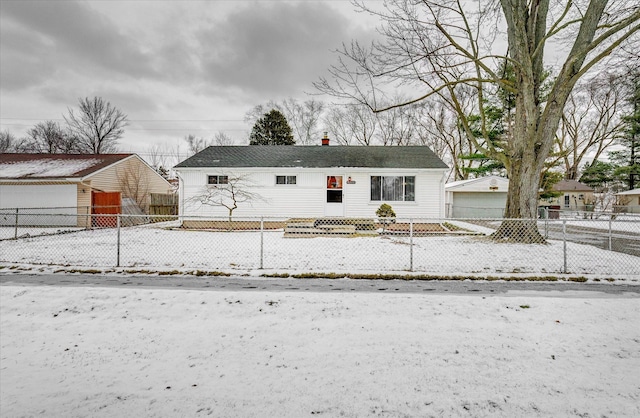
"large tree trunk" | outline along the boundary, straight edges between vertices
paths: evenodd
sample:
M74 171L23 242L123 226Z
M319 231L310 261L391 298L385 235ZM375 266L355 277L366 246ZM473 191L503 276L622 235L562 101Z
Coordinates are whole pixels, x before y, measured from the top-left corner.
M537 227L537 207L540 176L546 159L549 155L565 104L577 80L607 2L606 0L593 0L589 2L572 48L545 102L541 98L541 87L543 79L544 47L549 0L500 0L508 28L509 54L514 63L516 82L515 104L516 108L512 139L507 150L510 163L508 167L510 184L505 214L506 219L493 235L494 239L528 243L545 242Z
M527 243L544 243L545 239L539 232L537 224L537 214L538 210L537 206L538 196L537 189L538 177L534 178L532 176L533 169L521 174L520 179L510 179L509 190L506 208L506 219L502 222L500 226L491 236L494 240L501 241ZM530 186L524 187L520 186L527 183Z
M501 241L528 243L544 243L545 239L539 232L537 227L538 201L538 194L541 172L543 166L540 162L541 156L529 150L521 141L513 141L523 147L513 153L520 156L512 159L509 169L509 187L505 211L505 219L496 232L492 234L492 238Z

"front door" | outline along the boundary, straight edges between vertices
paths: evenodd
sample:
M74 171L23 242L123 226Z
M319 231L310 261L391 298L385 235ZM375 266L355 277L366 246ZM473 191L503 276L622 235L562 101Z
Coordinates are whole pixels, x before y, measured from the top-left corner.
M325 216L344 216L343 176L339 175L326 175L326 193Z

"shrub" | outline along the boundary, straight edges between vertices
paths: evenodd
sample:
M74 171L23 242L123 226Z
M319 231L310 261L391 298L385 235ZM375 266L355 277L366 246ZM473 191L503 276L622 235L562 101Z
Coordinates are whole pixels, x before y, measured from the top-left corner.
M395 218L396 216L395 212L389 204L384 203L376 210L376 214L380 219L381 224L382 222L383 228L383 232L385 231L388 224L396 222L395 220L389 218Z
M395 218L396 216L395 212L389 204L383 203L376 211L376 215L381 218L391 218L391 217Z

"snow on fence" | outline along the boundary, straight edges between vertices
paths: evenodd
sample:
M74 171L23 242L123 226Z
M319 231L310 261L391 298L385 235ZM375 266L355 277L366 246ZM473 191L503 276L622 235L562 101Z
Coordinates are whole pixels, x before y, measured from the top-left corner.
M417 273L447 276L555 275L570 274L596 278L640 277L640 216L612 214L594 219L564 219L510 220L515 225L534 222L541 240L530 244L492 239L492 235L505 219L361 218L181 218L146 215L69 215L54 213L59 217L91 217L91 222L83 222L84 227L70 226L81 224L69 219L54 227L39 226L38 217L52 214L34 214L15 217L18 223L3 222L0 228L0 263L70 266L92 268L123 268L145 270L197 270L238 274L259 270L265 274L296 273L370 273L374 274Z

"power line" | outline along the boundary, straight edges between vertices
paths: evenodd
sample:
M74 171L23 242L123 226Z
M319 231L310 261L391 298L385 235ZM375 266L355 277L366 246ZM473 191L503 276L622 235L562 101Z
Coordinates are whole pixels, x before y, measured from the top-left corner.
M245 122L245 119L127 119L127 121L132 122L196 122ZM47 120L52 121L65 121L65 119L53 118L54 119L44 118L23 118L5 117L1 117L0 120L7 120L30 121L43 121Z
M126 127L124 131L186 131L190 132L195 131L206 131L206 132L215 130L230 131L236 131L240 132L249 130L249 128L226 128L222 129L218 128L193 128L189 127L173 128L136 128ZM31 127L34 125L28 124L8 123L4 123L0 122L0 126L13 127Z

